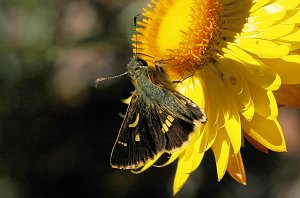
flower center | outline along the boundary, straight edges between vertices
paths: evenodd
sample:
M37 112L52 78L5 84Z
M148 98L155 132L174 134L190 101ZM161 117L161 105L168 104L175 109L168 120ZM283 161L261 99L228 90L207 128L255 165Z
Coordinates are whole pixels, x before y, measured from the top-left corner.
M150 10L146 9L144 15L146 18L139 24L144 27L137 30L141 33L139 48L140 46L142 53L155 57L156 60L160 60L171 78L179 80L192 75L195 71L203 66L209 58L212 50L214 49L220 33L222 6L219 0L161 0ZM151 60L147 60L151 64Z

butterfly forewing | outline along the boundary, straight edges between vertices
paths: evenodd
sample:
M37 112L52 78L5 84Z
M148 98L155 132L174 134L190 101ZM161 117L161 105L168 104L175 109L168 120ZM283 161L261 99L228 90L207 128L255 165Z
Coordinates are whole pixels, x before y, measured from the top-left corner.
M166 141L163 133L161 133L161 122L159 116L156 112L155 108L150 107L154 104L145 103L143 97L139 97L134 93L131 100L118 136L111 154L111 163L112 167L116 168L125 169L135 169L140 167L144 165L147 161L152 159L159 153L163 151L166 143Z

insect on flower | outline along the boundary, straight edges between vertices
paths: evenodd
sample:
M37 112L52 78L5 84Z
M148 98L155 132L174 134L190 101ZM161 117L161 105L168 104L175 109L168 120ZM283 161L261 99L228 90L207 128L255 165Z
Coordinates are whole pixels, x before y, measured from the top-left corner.
M189 140L192 133L199 124L206 122L206 116L203 110L192 101L175 90L175 86L177 82L173 82L169 80L162 64L163 61L156 61L155 69L150 68L146 61L138 57L137 51L127 65L127 72L114 77L100 78L96 79L96 88L102 80L114 78L128 74L130 77L135 88L119 133L111 154L110 163L113 168L126 169L136 169L141 167L149 161L154 159L157 155L165 152L170 154L183 147ZM134 19L135 29L136 25L137 15Z

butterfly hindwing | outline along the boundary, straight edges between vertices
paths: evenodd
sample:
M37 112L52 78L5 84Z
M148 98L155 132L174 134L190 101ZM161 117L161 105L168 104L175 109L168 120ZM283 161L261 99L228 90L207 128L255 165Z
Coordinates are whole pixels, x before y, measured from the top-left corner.
M135 169L140 167L144 165L147 161L152 159L159 153L163 151L166 144L164 135L161 131L161 122L159 116L156 112L156 109L152 107L154 104L145 101L145 98L138 96L134 93L133 95L127 111L117 139L114 146L111 156L111 166L116 168L125 169Z
M206 122L206 116L203 110L200 108L192 101L183 95L177 92L173 92L173 94L185 104L186 108L190 111L192 116L194 120L197 120L203 123Z
M172 96L173 95L180 100L177 101L177 106L184 106L184 109L175 111L170 106L166 105L161 109L165 110L161 112L162 116L163 126L163 131L165 134L166 139L166 143L165 150L170 153L171 153L180 148L186 143L187 143L190 138L191 133L195 130L196 126L200 122L206 122L206 116L202 109L201 109L194 103L190 100L184 96L177 92L172 92Z
M160 112L160 119L162 124L161 131L164 135L166 140L165 151L169 153L170 153L179 148L186 142L188 141L190 133L192 132L194 127L194 123L185 121L173 115L169 114L167 110L161 109Z

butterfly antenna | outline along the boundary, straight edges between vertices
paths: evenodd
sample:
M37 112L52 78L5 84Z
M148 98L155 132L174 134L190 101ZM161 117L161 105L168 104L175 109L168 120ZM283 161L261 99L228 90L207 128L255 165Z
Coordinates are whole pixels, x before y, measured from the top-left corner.
M95 82L95 86L96 88L100 86L99 85L102 81L112 79L114 79L125 75L129 72L125 72L121 74L116 76L102 78L102 77L96 79ZM138 14L134 17L134 31L136 36L135 43L136 43L135 45L135 49L134 58L137 59L137 41L138 43L137 38L137 18L142 14L140 13Z
M135 40L135 52L134 57L137 58L137 54L138 48L137 46L138 46L137 42L138 44L137 37L137 29L136 31L137 27L137 18L142 14L140 13L138 14L134 17L134 26Z
M105 80L113 79L121 77L127 74L129 72L125 72L121 74L116 76L108 77L101 78L101 77L96 79L95 82L95 87L98 88L100 83Z
M138 43L137 36L138 38L137 25L137 18L142 14L141 13L137 14L134 18L134 25L135 41L135 51L134 56L137 60L137 56L138 54L141 55L154 59L154 57L143 53L138 53Z

